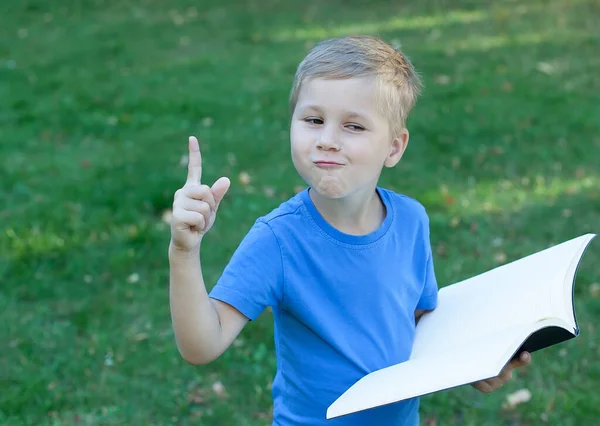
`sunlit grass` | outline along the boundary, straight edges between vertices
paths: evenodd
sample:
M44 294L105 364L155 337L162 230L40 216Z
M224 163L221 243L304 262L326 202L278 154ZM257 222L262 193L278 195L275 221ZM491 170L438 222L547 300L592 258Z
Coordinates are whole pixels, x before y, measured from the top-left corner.
M516 34L503 34L490 36L477 34L474 34L456 39L450 39L439 42L433 42L424 49L452 51L485 51L505 47L512 47L534 45L538 45L547 42L576 43L591 37L589 31L583 30L578 31L568 30L559 30L554 29L544 31L528 32Z
M67 252L110 242L126 242L144 238L151 234L163 234L168 232L168 224L160 218L145 218L138 223L124 224L110 224L99 230L86 227L76 229L65 226L61 228L45 228L38 225L29 226L22 226L17 229L9 227L4 230L5 237L0 240L3 244L2 252L5 259L18 259L66 251ZM129 257L133 257L134 251L131 247L127 253Z
M434 197L446 200L448 214L465 215L478 215L490 213L515 213L530 206L546 205L551 206L563 197L581 195L581 194L600 199L600 176L594 175L582 177L581 179L572 179L556 178L548 179L541 175L533 178L525 177L518 181L502 179L498 181L491 181L478 182L474 179L465 187L453 185L444 185L435 193L424 196L427 198ZM565 215L573 214L566 211Z
M441 27L451 24L467 24L488 19L489 13L482 10L467 11L453 10L445 13L421 16L394 17L389 19L375 22L365 22L329 27L309 25L303 28L287 29L276 31L270 35L271 39L278 42L296 40L314 40L340 36L350 34L356 34L378 33L386 31L416 29L423 30Z

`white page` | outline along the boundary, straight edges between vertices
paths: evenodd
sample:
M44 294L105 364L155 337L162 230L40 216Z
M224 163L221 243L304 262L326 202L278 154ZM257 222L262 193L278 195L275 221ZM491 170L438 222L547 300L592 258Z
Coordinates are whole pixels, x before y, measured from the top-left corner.
M438 306L434 311L423 316L417 327L411 358L417 358L431 351L439 351L450 350L458 345L465 345L470 341L506 329L511 329L521 325L532 324L542 319L560 316L568 323L572 323L571 318L566 317L563 299L558 300L553 294L562 296L565 280L571 270L574 261L579 259L585 246L593 236L584 235L460 282L440 289Z
M527 328L507 330L480 339L468 345L444 352L430 352L426 356L401 363L376 371L364 377L356 383L328 408L327 418L344 415L354 412L467 384L497 376L526 338L537 329L550 326L568 326L561 320L550 319L542 321Z
M515 351L520 344L515 342L524 334L522 330L511 330L478 340L469 346L458 347L453 350L442 352L430 352L428 356L411 360L376 371L364 377L353 386L328 409L328 418L382 405L389 403L454 387L491 377L497 374L504 364L499 360L506 352L507 347L516 346Z

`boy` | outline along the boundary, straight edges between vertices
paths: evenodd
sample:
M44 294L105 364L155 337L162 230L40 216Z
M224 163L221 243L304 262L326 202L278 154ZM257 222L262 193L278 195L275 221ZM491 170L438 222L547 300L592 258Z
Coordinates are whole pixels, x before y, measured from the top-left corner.
M291 153L294 166L308 187L256 222L242 242L210 294L206 292L198 256L203 235L213 226L219 204L230 186L228 178L219 178L212 187L201 185L201 158L197 140L190 137L188 180L175 195L169 252L171 313L178 347L183 359L193 364L206 364L224 353L249 320L254 320L268 306L273 307L277 371L272 387L274 402L274 425L418 425L418 398L400 402L326 421L326 408L359 378L372 371L409 359L416 323L420 316L436 307L438 289L434 271L426 211L416 200L376 186L383 167L395 167L405 151L410 136L404 124L422 85L407 57L377 37L355 36L324 41L313 48L298 67L291 94ZM473 385L486 393L503 385L516 366L529 363L529 354L523 358L508 365L499 377Z

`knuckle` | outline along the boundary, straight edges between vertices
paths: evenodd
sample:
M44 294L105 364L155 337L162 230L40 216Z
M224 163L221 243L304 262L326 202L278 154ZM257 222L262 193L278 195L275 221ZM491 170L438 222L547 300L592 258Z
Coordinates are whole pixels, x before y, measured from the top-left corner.
M195 187L192 185L187 185L180 189L180 197L190 199L188 198L193 198L194 192Z
M209 214L211 209L209 204L208 203L203 201L200 206L199 209L203 214Z
M211 201L213 200L213 196L211 188L208 185L204 184L202 185L201 186L202 194L205 200Z
M177 195L176 195L173 202L173 213L174 215L176 210L180 210L185 199L181 194Z
M202 185L196 185L188 187L188 189L187 194L188 198L199 200L204 200L206 196L206 192L203 188Z

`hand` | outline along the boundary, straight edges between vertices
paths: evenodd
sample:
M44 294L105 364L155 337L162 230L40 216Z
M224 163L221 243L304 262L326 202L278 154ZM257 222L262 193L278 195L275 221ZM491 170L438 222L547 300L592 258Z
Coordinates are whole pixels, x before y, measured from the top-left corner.
M517 368L525 366L529 364L531 360L531 355L527 352L522 352L519 358L513 360L507 364L497 377L476 382L471 384L475 388L482 392L487 393L497 390L507 382L512 379L513 371Z
M201 184L202 168L202 160L198 140L192 136L189 140L189 153L187 181L183 187L175 192L171 225L171 245L176 249L187 252L193 251L198 249L202 238L214 223L219 205L230 186L230 180L224 176L219 179L210 187Z

